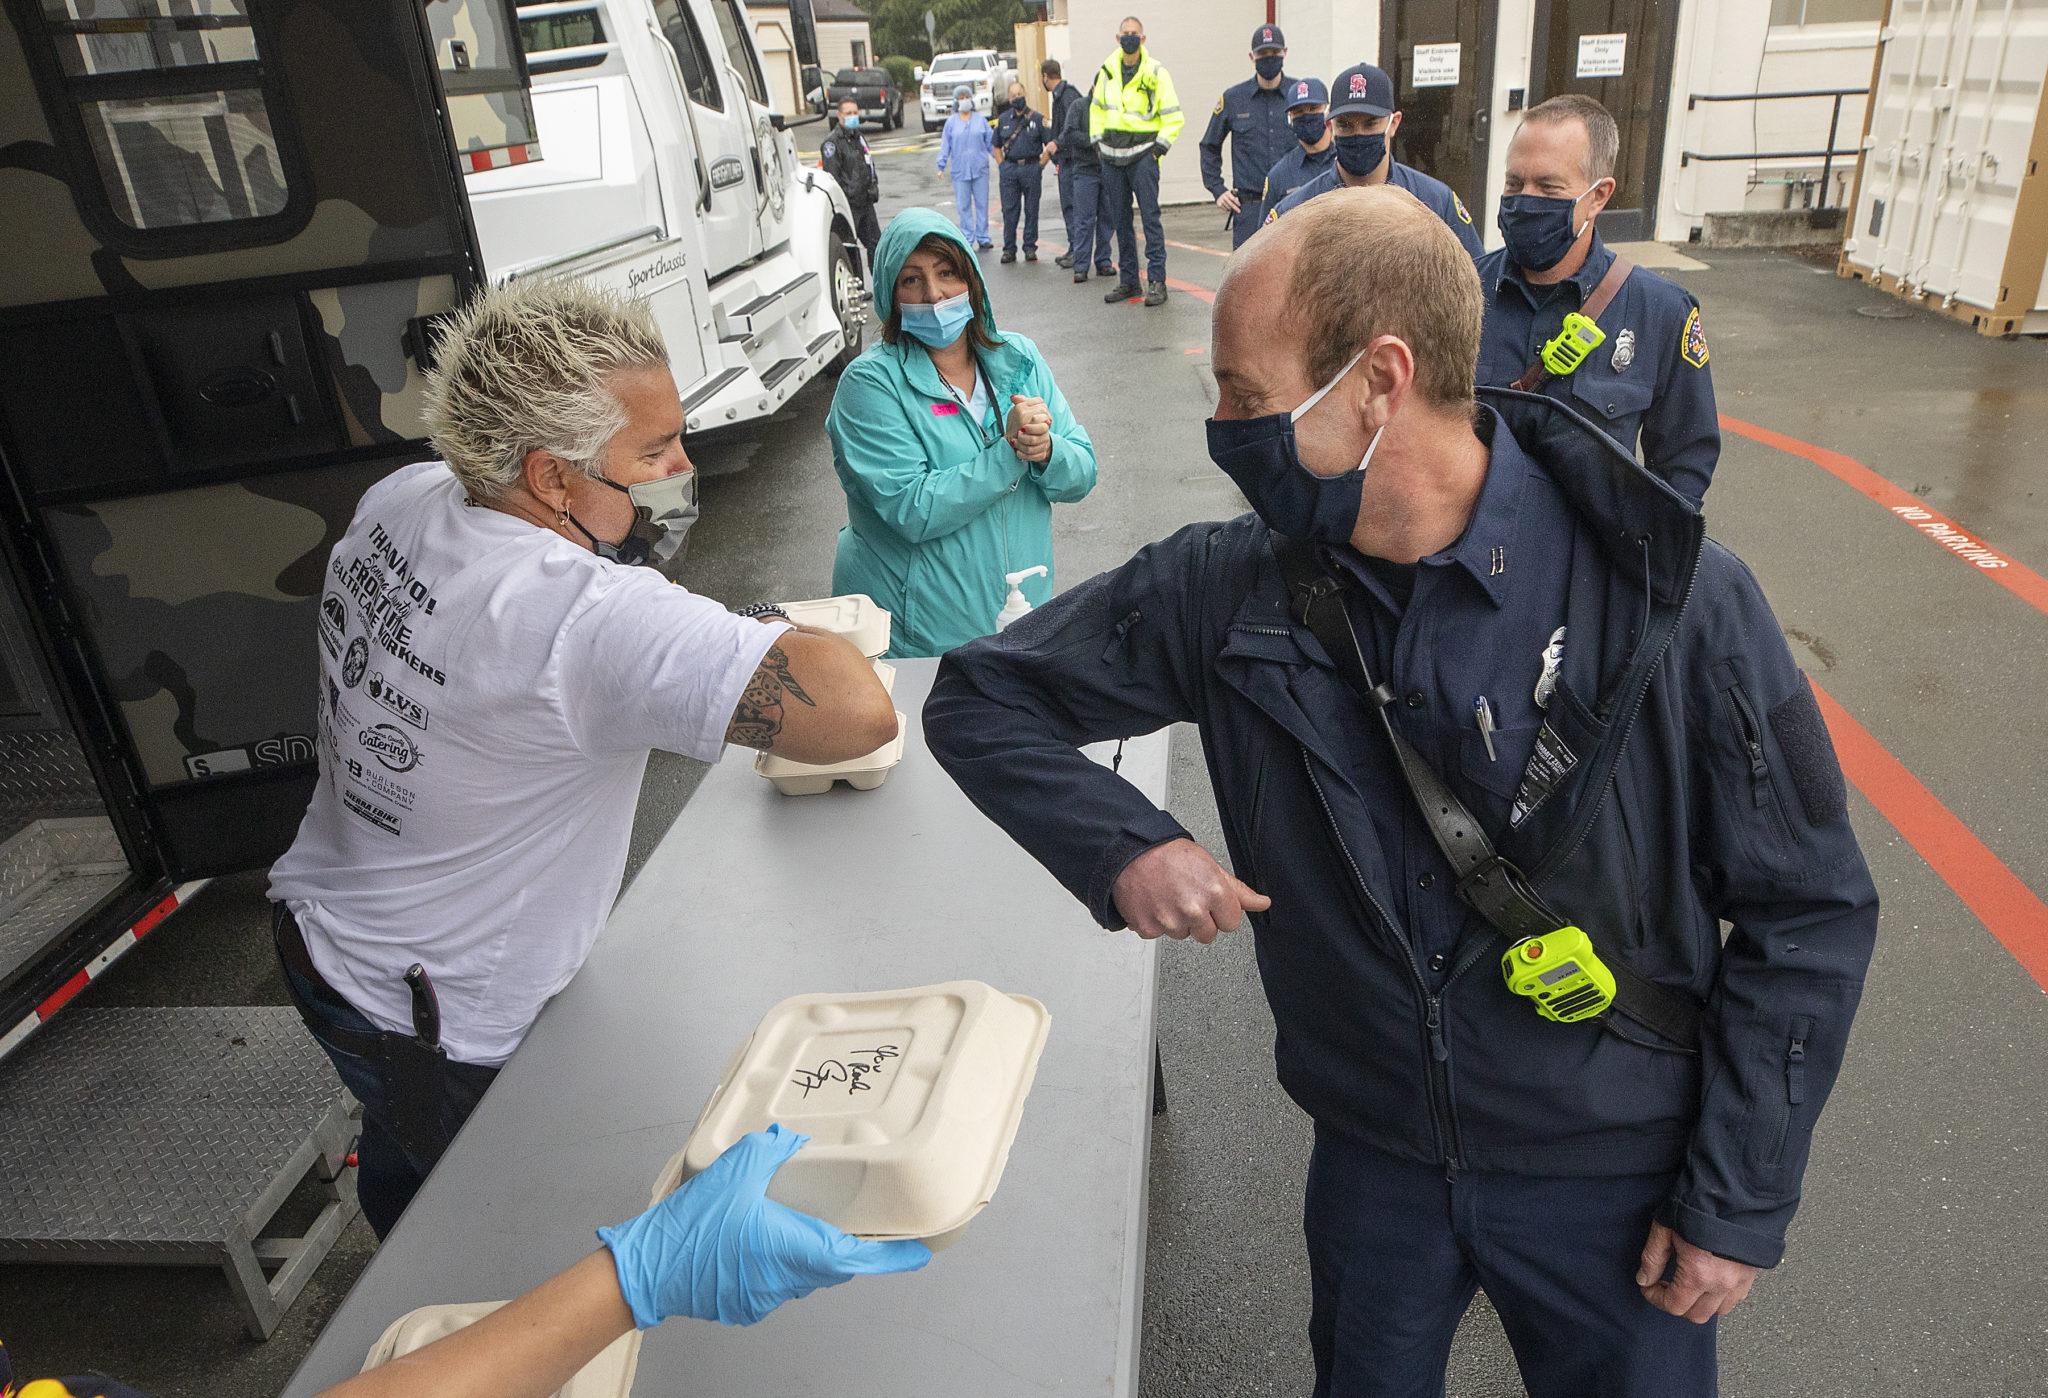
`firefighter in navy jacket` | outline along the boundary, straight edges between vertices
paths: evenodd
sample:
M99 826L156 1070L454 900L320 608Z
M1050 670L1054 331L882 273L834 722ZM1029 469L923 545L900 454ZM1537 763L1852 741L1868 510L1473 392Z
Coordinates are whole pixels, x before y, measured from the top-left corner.
M1287 217L1239 254L1216 301L1212 361L1221 393L1209 445L1259 514L1189 527L945 659L924 715L930 748L969 795L1110 927L1209 941L1250 913L1282 1084L1317 1127L1306 1209L1319 1393L1440 1393L1451 1333L1479 1284L1503 1316L1532 1394L1687 1395L1714 1393L1714 1324L1783 1253L1816 1118L1838 1072L1876 930L1877 897L1848 820L1845 789L1817 702L1752 574L1705 535L1697 509L1586 424L1517 441L1472 383L1482 309L1478 278L1456 237L1404 190L1337 190ZM1564 918L1599 931L1635 971L1700 1008L1698 1042L1673 1044L1614 1014L1570 1025L1543 1020L1501 978L1502 937L1459 899L1377 719L1291 610L1271 530L1310 544L1335 580L1390 717ZM1235 876L1079 745L1177 723L1198 724ZM1496 722L1483 733L1473 717L1482 696Z

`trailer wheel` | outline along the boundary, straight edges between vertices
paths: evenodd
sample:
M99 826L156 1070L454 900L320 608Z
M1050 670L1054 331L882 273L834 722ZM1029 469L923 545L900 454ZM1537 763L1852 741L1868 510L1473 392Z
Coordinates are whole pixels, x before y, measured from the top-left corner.
M845 348L827 365L827 372L835 376L841 373L863 352L870 302L868 291L855 271L854 260L836 235L832 242L829 272L833 312L846 332Z

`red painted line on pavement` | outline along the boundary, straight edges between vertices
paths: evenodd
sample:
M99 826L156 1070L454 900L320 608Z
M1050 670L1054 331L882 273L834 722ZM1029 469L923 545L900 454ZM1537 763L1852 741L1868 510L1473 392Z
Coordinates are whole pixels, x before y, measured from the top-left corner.
M1812 461L1945 548L2038 609L2048 613L2048 579L1999 552L1945 516L1926 507L1918 498L1854 459L1722 414L1719 420L1723 428L1763 444Z
M1227 259L1233 254L1229 251L1216 249L1205 246L1165 239L1165 246L1203 253Z
M1846 776L1875 806L2044 990L2048 990L2048 906L1867 730L1818 684L1812 685Z

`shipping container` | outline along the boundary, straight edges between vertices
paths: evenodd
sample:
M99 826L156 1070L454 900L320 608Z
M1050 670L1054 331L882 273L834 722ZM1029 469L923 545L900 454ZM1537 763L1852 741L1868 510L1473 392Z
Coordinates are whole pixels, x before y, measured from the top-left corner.
M1839 270L1969 323L1986 335L2048 334L2048 170L2048 107L2044 107L2044 79L2048 79L2048 0L1893 0L1880 43L1852 213Z

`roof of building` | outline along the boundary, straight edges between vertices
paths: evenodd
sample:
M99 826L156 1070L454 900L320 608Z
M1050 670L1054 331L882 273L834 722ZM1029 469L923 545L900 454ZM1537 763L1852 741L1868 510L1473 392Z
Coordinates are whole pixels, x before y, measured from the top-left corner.
M865 21L870 19L868 13L848 0L813 0L814 17L821 21Z

